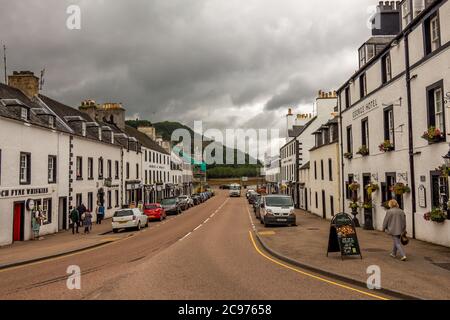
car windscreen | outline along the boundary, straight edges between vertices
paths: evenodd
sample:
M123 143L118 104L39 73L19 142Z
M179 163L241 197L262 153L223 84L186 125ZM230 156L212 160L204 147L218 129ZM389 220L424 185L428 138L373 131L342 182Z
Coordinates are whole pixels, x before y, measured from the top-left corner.
M120 211L116 211L114 215L114 217L120 217L133 216L133 211L131 210L124 210Z
M162 201L161 204L164 205L171 205L176 204L176 199L166 199Z
M147 205L143 208L146 210L152 210L160 208L156 205Z
M289 197L267 197L265 201L267 206L270 207L291 207L293 206L293 202L291 198Z

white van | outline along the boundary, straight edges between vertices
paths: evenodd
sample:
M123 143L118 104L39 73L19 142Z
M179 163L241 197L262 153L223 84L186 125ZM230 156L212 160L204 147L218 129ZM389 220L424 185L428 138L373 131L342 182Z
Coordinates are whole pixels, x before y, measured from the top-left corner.
M229 196L232 197L241 197L241 186L238 184L231 184L230 187L229 192Z
M279 225L296 226L296 218L294 204L292 199L290 196L278 195L269 195L263 197L261 201L260 214L261 219L261 223L266 227L273 225Z

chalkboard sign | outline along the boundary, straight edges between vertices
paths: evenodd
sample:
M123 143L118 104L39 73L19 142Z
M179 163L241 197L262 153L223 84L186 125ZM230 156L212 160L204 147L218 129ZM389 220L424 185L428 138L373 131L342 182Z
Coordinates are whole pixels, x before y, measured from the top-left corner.
M331 252L340 252L342 258L345 256L355 256L359 255L362 260L362 257L356 232L356 229L353 220L351 216L345 213L341 213L336 215L331 222L329 240L327 255Z

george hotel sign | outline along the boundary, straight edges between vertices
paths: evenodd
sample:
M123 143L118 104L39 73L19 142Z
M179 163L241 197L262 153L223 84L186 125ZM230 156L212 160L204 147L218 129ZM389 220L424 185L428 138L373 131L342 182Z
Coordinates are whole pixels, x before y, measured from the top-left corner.
M10 198L21 197L35 196L49 194L50 192L48 187L44 187L40 188L16 188L0 189L0 199Z
M376 99L374 99L363 105L355 109L352 114L353 116L353 120L354 120L364 115L377 108L378 108L378 104Z

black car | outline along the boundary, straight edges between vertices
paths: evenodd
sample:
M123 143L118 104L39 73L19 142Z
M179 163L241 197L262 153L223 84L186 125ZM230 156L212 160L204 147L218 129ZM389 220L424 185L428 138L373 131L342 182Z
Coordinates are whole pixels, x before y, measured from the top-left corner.
M250 195L248 201L250 205L253 205L258 197L262 197L257 193L256 192L251 194Z
M182 205L177 196L173 198L168 198L161 201L161 205L164 209L167 215L172 214L177 215L181 213L182 211Z
M202 203L202 201L200 195L196 194L195 194L190 197L193 199L194 205L198 205Z

